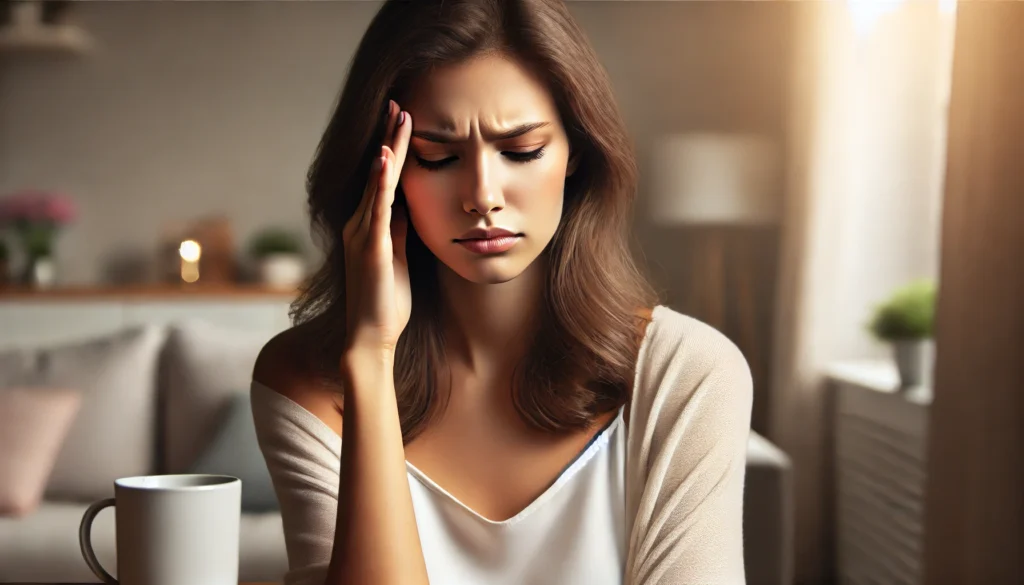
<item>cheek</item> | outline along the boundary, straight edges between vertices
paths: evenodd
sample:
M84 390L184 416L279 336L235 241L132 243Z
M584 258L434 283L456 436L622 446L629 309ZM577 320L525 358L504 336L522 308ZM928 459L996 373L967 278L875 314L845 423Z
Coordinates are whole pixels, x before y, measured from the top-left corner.
M403 173L401 184L409 212L410 218L418 234L422 237L429 237L432 231L444 230L444 215L445 211L444 198L445 188L442 177L417 171L409 173Z
M546 223L554 225L558 223L563 202L566 164L564 157L549 156L524 166L520 172L513 173L509 191L518 194L513 204L530 217L531 221L540 222L537 227Z

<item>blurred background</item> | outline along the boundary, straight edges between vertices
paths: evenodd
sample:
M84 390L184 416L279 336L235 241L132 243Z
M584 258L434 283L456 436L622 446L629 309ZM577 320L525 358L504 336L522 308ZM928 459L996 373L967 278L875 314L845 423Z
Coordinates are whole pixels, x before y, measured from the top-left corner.
M570 8L605 64L635 144L641 177L634 221L635 249L669 306L714 325L737 343L751 364L755 390L745 521L749 583L1007 583L1024 581L1019 553L1024 549L1024 371L1024 279L1014 257L1024 249L1024 177L1021 170L1024 82L1016 55L1024 54L1022 4L941 0L850 0L845 2L569 0ZM244 393L256 350L288 324L287 307L297 284L321 259L309 233L303 180L354 51L379 1L36 2L17 0L0 3L0 407L4 388L72 387L76 397L59 415L38 407L39 420L64 420L49 438L29 441L26 423L13 443L51 446L16 460L34 462L34 487L3 512L4 479L0 476L0 581L93 581L77 550L76 528L85 504L108 493L112 479L135 473L188 471L223 434L231 397ZM242 578L276 580L284 566L278 512L254 507L242 553ZM115 438L109 428L124 403L137 410L139 423ZM135 444L106 465L80 467L113 444ZM99 554L110 570L116 554L111 543Z

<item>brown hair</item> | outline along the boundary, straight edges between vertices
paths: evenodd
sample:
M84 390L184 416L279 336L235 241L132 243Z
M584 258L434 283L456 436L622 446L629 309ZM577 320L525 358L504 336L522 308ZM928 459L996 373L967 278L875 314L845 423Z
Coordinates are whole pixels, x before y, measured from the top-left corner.
M345 329L345 277L342 229L359 204L373 158L383 138L384 112L389 99L401 100L420 76L435 68L489 53L511 56L543 77L555 100L574 154L581 155L576 171L566 179L562 221L547 249L550 271L546 281L538 332L527 356L514 372L514 405L526 423L553 432L586 428L600 415L624 405L631 395L640 343L658 295L633 261L628 241L637 181L634 153L604 69L562 0L388 0L372 21L355 54L346 81L308 174L308 202L313 228L325 248L326 258L291 308L296 323L310 323L326 351L327 371L336 371ZM395 386L404 441L414 438L444 405L438 397L437 372L446 364L436 260L409 225L407 248L413 302L410 320L396 347ZM395 200L404 198L399 187Z

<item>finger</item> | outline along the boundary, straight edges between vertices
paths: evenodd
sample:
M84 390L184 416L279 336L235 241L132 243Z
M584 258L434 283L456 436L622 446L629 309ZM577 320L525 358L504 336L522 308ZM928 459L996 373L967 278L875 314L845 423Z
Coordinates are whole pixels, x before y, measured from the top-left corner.
M393 206L392 211L392 217L390 226L395 258L403 264L406 262L406 245L408 229L408 218L406 206L400 203Z
M382 142L383 145L392 145L394 132L397 125L400 112L400 109L397 103L393 100L389 100L386 127Z
M380 192L384 193L387 200L383 203L389 207L393 205L395 194L395 189L398 183L398 175L395 169L398 165L397 158L393 150L385 145L382 149L383 158L387 160L387 170L381 174L381 179L384 184L384 189Z
M399 123L396 127L393 143L390 145L395 155L396 163L394 170L396 177L400 176L406 159L411 138L412 128L412 122L410 114L406 111L401 111L399 118Z
M384 159L381 151L371 165L371 170L367 181L367 185L360 205L360 209L357 210L358 223L356 227L356 232L362 232L366 230L369 223L375 201L383 176L383 163Z
M392 214L391 201L395 197L389 176L394 163L389 155L383 158L383 169L381 173L381 180L377 190L373 207L373 217L370 228L370 232L375 244L383 242L390 237L389 228Z

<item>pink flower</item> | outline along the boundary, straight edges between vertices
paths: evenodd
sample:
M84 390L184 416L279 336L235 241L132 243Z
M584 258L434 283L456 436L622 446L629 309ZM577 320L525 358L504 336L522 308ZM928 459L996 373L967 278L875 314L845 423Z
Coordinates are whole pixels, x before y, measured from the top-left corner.
M53 225L65 225L74 220L77 215L77 209L71 199L62 193L39 190L23 190L0 198L0 225L14 223L47 223Z

